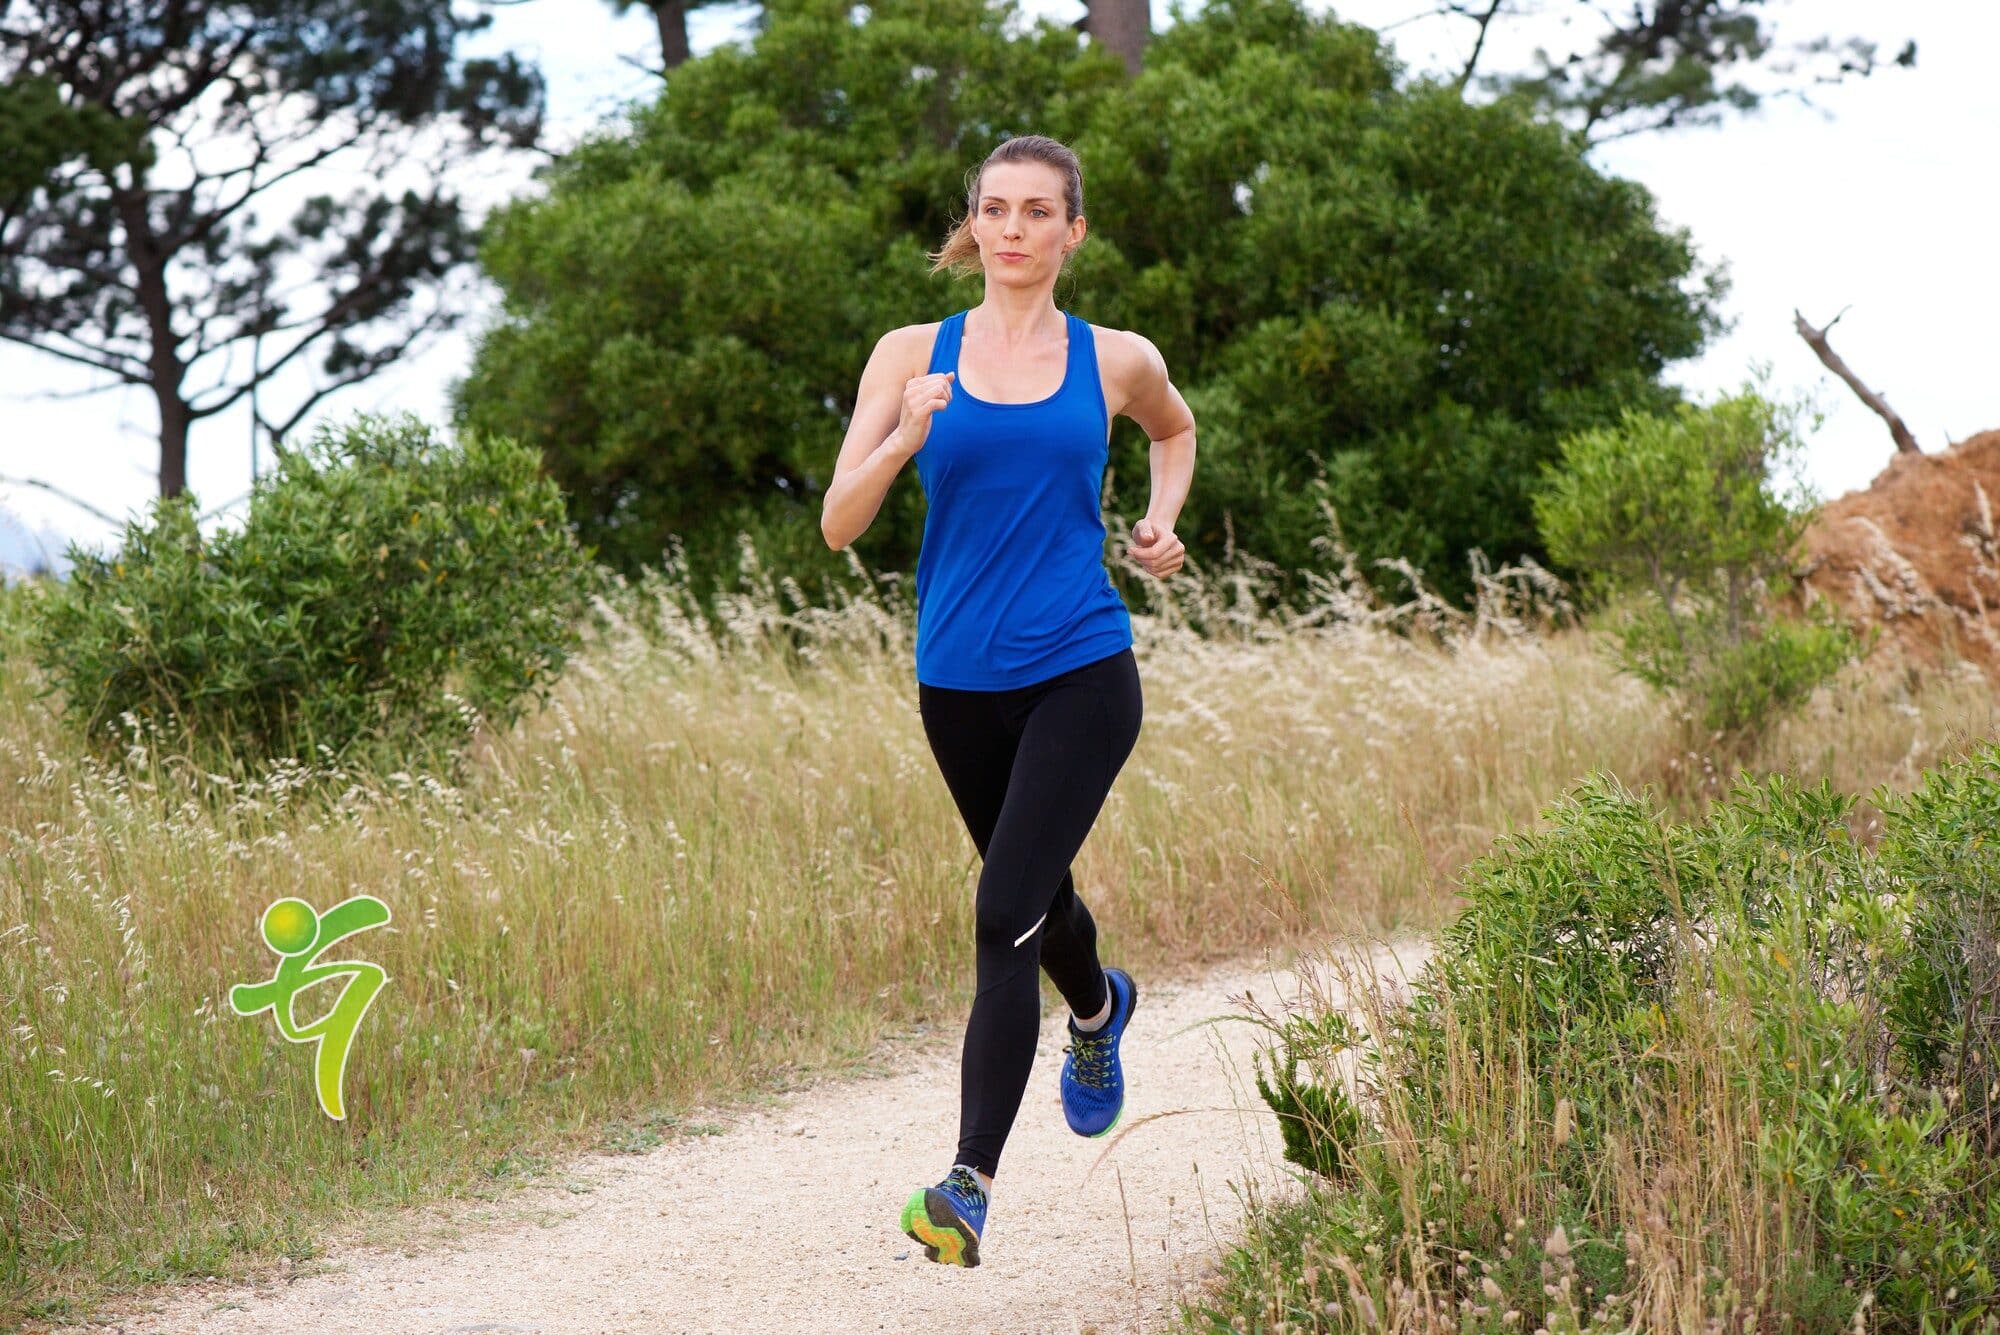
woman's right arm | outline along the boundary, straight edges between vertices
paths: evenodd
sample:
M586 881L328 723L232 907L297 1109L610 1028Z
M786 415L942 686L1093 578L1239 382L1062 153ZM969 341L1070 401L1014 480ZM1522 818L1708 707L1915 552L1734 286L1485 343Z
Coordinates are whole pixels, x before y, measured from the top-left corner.
M823 501L822 534L832 550L840 551L866 531L878 513L889 488L905 462L920 450L928 432L930 414L949 400L951 373L908 378L908 331L917 325L887 333L877 342L861 378L854 411Z

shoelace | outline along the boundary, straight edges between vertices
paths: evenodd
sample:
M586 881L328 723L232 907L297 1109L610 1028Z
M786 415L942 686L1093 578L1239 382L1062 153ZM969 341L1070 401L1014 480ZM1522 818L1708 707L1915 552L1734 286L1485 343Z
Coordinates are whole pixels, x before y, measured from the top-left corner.
M1111 1039L1109 1034L1073 1034L1071 1042L1064 1050L1073 1056L1073 1077L1077 1083L1096 1088L1105 1088L1108 1083L1110 1061Z
M945 1185L955 1189L962 1198L975 1207L983 1207L986 1201L986 1194L973 1174L961 1168L955 1168L947 1177Z

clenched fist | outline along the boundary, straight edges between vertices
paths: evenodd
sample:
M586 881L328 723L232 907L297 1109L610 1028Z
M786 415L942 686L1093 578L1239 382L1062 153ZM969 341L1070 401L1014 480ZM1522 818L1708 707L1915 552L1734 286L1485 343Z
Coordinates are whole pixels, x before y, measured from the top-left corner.
M1184 545L1170 528L1157 524L1149 518L1140 520L1133 528L1134 542L1128 544L1127 554L1154 576L1164 578L1178 571L1184 563Z
M916 376L906 382L897 432L902 448L912 457L920 451L927 439L932 415L949 404L955 371Z

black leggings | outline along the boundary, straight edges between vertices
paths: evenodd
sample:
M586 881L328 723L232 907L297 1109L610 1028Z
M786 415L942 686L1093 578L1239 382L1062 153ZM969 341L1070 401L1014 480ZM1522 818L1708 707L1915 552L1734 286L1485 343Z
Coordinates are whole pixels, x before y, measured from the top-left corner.
M1028 686L992 692L919 685L919 706L925 732L951 794L983 860L975 904L976 986L962 1056L960 1140L956 1160L992 1175L1026 1089L1040 1031L1039 966L1047 972L1074 1013L1088 1019L1103 1008L1109 988L1097 956L1094 921L1076 891L1069 864L1081 847L1120 769L1136 744L1142 720L1142 695L1135 657L1131 648Z

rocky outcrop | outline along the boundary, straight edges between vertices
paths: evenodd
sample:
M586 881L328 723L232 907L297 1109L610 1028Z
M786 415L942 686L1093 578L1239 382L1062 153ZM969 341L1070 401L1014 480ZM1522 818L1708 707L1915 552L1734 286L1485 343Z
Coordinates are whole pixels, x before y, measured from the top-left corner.
M2000 538L1995 538L2000 509L2000 431L1986 431L1935 454L1898 453L1869 487L1827 502L1803 538L1799 585L1788 600L1798 607L1828 598L1852 623L1880 626L1890 658L1935 668L1959 659L1973 664L2000 683Z

